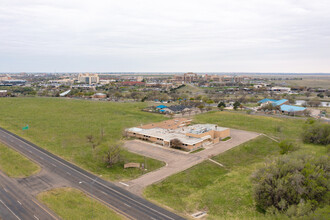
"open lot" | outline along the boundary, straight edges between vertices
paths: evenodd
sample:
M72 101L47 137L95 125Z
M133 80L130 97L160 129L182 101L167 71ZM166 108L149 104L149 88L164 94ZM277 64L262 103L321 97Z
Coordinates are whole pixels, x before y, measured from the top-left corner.
M253 186L251 180L251 175L258 167L263 166L265 161L279 156L280 149L275 141L265 136L261 136L257 138L229 150L211 158L225 167L222 167L210 161L205 161L186 170L171 176L161 182L148 186L144 192L144 195L151 200L164 205L185 214L190 215L198 211L206 211L208 214L207 219L271 219L275 217L258 212L253 197ZM283 138L294 140L300 139L300 133L303 128L304 120L296 119L287 119L248 115L240 113L220 112L212 112L196 116L194 122L199 123L216 123L220 126L243 129L263 133L278 139ZM297 152L305 152L309 154L323 155L329 151L327 147L309 144L301 144L301 148Z
M111 168L108 169L104 161L105 152L110 144L114 144L120 140L122 136L122 132L124 128L135 126L145 123L164 120L163 116L156 114L148 114L139 110L144 107L144 103L119 103L99 102L79 100L71 100L51 98L6 98L0 100L0 126L21 136L53 153L82 167L96 174L102 174L105 179L114 180L125 180L135 178L143 173L137 169L123 169L124 162L144 162L145 158L127 151L123 150L121 154L122 162L117 164ZM164 163L150 158L146 158L150 171L160 168ZM92 145L87 140L87 135L92 135L96 142L102 142L92 150ZM29 124L29 129L24 131L21 128ZM105 135L101 139L101 131Z

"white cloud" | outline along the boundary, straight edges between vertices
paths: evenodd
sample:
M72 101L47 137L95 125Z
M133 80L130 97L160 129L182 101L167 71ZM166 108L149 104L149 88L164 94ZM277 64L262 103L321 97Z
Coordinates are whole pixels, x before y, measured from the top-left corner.
M0 59L0 71L51 71L55 69L62 71L230 71L299 72L330 72L330 28L330 2L325 0L308 1L302 0L234 0L169 0L165 1L151 0L124 0L118 1L96 0L92 1L84 0L77 1L53 0L1 0L0 5Z

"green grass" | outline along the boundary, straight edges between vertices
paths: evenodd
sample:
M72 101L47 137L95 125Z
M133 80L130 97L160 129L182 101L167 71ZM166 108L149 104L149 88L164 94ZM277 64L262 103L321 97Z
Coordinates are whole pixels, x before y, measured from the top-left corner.
M36 197L51 209L59 216L63 219L78 219L82 220L87 219L95 219L104 220L108 219L117 220L121 220L125 218L116 213L101 203L89 197L82 192L76 189L70 188L58 188L50 191L44 192L40 194Z
M202 148L197 149L189 153L196 153L204 150L205 148L202 147Z
M226 141L231 139L231 137L227 137L223 139L220 140L222 141Z
M257 211L253 197L253 186L251 180L252 173L258 168L264 165L265 161L278 157L280 149L277 143L264 136L259 137L234 148L212 158L225 166L221 167L209 161L206 161L178 174L173 175L161 182L150 186L145 189L144 194L147 198L161 204L188 215L202 210L208 213L208 219L273 219L275 216L265 215ZM291 139L299 139L299 135L303 128L304 120L298 119L286 119L267 117L253 116L239 113L221 112L211 112L195 116L195 123L216 123L221 126L247 130L265 133L271 136L275 137ZM297 150L308 154L323 155L329 151L327 147L308 144L301 144L301 148Z
M40 168L39 166L25 157L19 153L4 145L0 143L0 170L10 177L19 178L23 178L34 174L38 172L39 172Z
M0 126L13 132L48 150L49 151L66 159L96 174L102 174L105 179L114 180L123 180L135 178L143 173L138 169L123 169L123 162L132 162L144 163L144 157L123 150L121 154L123 161L111 168L108 169L103 159L108 145L116 143L122 138L122 132L126 128L146 123L164 120L163 116L156 114L152 114L140 111L146 105L142 103L114 103L66 99L46 98L6 98L0 100ZM87 142L86 136L92 134L98 142L101 138L101 129L104 129L104 138L101 144L93 151L91 144ZM146 158L148 169L150 171L160 168L164 163L150 158ZM22 126L29 125L30 129L22 132Z
M221 112L210 112L203 114L196 115L194 122L197 123L210 123L217 124L220 126L227 127L264 133L271 136L281 138L295 139L299 138L305 121L300 119L294 119L273 117L261 116L250 115L234 112Z
M206 210L210 219L217 219L221 216L224 218L249 218L260 217L264 216L256 211L252 193L252 184L250 180L250 176L257 166L267 157L278 154L278 149L277 144L265 137L258 137L258 138L230 150L213 158L226 167L222 167L209 161L206 161L187 170L172 176L160 183L147 187L144 193L146 197L156 201L184 213L191 214L197 211Z

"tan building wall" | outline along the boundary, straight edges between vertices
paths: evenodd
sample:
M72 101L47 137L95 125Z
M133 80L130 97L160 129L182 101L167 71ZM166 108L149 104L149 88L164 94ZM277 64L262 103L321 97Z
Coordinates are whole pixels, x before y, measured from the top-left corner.
M219 137L221 139L225 138L230 136L230 129L225 129L227 130L219 131L215 131L215 137Z
M187 136L199 138L206 137L204 136L210 135L212 139L218 138L220 137L221 139L226 137L230 136L230 130L229 128L221 131L219 131L211 130L207 132L199 134L187 133L186 134Z
M209 135L211 136L211 139L200 140L202 141L198 143L194 145L187 145L183 144L181 147L187 150L194 150L199 148L203 146L203 144L210 141L214 144L219 143L221 139L225 138L230 136L230 129L224 129L226 130L218 131L210 130L210 131L200 134L196 134L188 133L185 135L189 136L199 138ZM164 146L169 147L170 143L167 141L163 141L163 139L144 135L132 132L127 132L127 135L131 137L135 137L144 140L159 144Z

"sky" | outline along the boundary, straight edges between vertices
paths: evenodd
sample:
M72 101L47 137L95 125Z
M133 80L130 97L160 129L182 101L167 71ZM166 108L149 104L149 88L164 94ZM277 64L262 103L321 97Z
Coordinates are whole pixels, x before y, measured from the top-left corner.
M241 72L330 73L330 0L165 0L77 0L0 0L0 72L188 72Z

